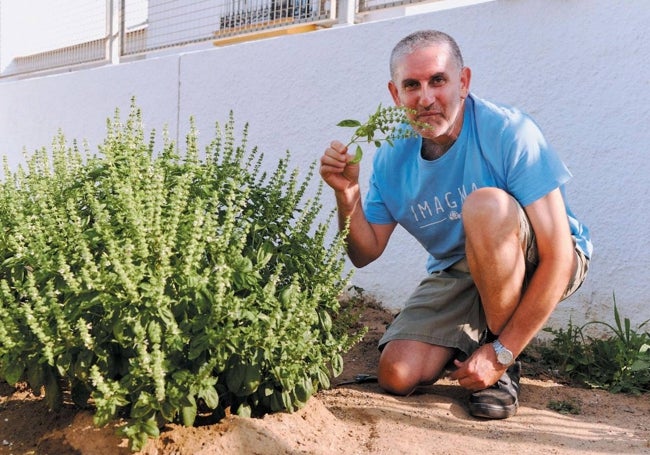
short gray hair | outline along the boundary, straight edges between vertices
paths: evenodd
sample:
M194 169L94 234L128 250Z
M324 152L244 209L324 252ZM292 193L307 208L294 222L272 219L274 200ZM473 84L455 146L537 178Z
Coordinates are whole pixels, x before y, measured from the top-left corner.
M459 68L463 68L464 64L462 54L456 41L449 35L443 32L435 30L422 30L413 33L405 37L398 42L393 49L390 59L390 70L391 78L394 80L397 67L399 60L405 56L419 49L433 45L447 44L449 48L452 57L457 64Z

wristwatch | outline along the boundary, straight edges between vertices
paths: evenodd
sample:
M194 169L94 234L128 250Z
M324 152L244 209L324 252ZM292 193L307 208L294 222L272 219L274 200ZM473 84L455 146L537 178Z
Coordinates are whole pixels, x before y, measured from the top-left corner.
M501 365L508 367L514 363L514 357L511 351L501 344L501 343L497 338L492 344L494 350L496 354L497 360Z

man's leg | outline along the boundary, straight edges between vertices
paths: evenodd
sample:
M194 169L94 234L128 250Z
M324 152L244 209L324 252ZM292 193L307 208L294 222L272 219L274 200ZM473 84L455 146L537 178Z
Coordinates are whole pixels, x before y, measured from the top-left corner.
M483 188L472 193L464 203L462 216L466 235L466 252L469 268L480 295L488 328L495 336L500 333L511 317L520 301L526 273L526 255L532 234L527 227L522 227L522 210L514 198L503 191L495 188ZM520 366L517 361L493 386L487 389L475 392L469 398L469 408L472 415L485 418L506 418L515 414L518 406Z
M381 353L378 370L378 383L388 392L401 395L408 395L419 385L432 383L439 377L448 363L462 352L462 357L468 355L478 347L481 334L485 328L485 322L478 293L473 280L466 267L460 268L453 266L446 270L433 273L424 278L406 301L403 308L389 326L379 342Z
M516 200L502 190L495 188L482 188L471 193L464 203L462 216L466 235L466 252L469 268L480 295L488 328L493 334L498 335L511 317L520 301L526 269L523 240L521 237L519 209Z
M381 354L378 371L378 383L387 392L399 395L408 395L419 385L431 383L439 377L445 366L454 355L455 349L430 344L412 340L394 340L387 343Z

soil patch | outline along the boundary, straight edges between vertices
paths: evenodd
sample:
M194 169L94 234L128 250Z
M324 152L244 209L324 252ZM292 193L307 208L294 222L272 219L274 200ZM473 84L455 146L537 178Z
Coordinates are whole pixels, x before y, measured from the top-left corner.
M303 454L327 455L332 454L504 454L650 454L650 397L622 395L573 387L554 381L532 363L524 364L519 411L515 417L501 421L490 421L473 418L468 414L465 404L467 393L454 382L444 379L407 397L397 397L386 394L374 383L340 385L318 393L299 412L272 414L256 420L229 415L217 424L189 428L178 425L166 425L157 440L150 440L141 455L253 454L260 455ZM43 401L24 387L13 387L0 382L0 454L81 454L85 455L130 454L126 440L115 435L117 424L100 429L93 426L91 412L67 405L59 412L50 412ZM378 360L377 341L392 318L390 312L371 304L361 313L361 322L369 328L368 335L345 356L345 369L341 377L333 379L335 384L351 379L358 373L374 374Z

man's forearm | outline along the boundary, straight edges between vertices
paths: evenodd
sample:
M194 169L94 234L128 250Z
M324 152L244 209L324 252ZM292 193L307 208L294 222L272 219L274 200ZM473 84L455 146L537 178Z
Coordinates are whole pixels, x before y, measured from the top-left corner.
M567 286L570 269L566 267L566 262L562 263L547 261L539 264L527 288L522 296L520 303L509 321L499 336L500 341L517 356L518 356L542 328L547 321L560 300Z
M346 240L347 250L348 255L353 264L357 267L362 267L373 261L380 256L384 249L387 238L379 240L373 227L367 220L363 211L361 197L359 188L357 186L344 192L337 192L336 195L339 228L342 232L349 220L349 228Z
M335 192L337 208L339 230L343 231L349 219L351 223L354 214L358 210L362 210L361 195L359 187L357 186L342 192Z

